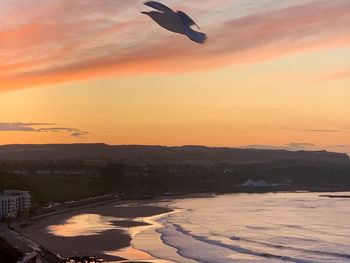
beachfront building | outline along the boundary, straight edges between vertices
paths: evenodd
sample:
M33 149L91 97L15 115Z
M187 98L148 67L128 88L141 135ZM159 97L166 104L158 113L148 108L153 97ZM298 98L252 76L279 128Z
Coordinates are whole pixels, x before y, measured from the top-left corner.
M10 190L5 190L2 195L1 193L0 196L0 219L13 218L18 217L16 216L21 215L29 213L30 205L30 194L28 191Z
M14 196L0 195L0 219L13 218L14 218L17 216L18 210L17 208L18 198Z
M5 190L4 193L4 195L13 196L18 197L17 210L18 208L19 213L28 213L30 208L30 194L28 191L10 190Z

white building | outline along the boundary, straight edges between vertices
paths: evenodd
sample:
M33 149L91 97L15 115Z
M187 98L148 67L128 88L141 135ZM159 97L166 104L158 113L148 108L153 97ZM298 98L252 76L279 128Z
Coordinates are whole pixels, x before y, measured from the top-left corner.
M30 193L26 191L12 190L5 190L1 196L0 194L0 219L7 218L13 218L20 214L26 214L29 212L30 206Z
M272 186L264 180L260 180L256 181L249 179L249 180L245 182L242 186L247 187L267 187Z
M17 216L18 210L18 197L14 196L0 195L0 219L11 218L13 218Z

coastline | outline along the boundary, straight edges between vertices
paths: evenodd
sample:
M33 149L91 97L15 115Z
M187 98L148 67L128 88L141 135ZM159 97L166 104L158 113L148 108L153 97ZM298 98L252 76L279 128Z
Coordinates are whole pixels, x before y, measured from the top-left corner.
M77 209L70 211L64 211L61 213L36 219L25 226L16 230L27 238L39 244L46 249L62 258L77 256L95 256L102 259L120 262L130 262L130 260L145 260L142 262L161 262L146 253L133 248L131 243L133 236L145 229L152 226L153 222L152 218L165 215L175 210L171 209L156 201L151 202L149 200L136 202L124 201L117 201L112 203Z
M175 206L172 205L173 201L190 198L208 198L213 197L217 194L209 193L194 193L192 194L186 194L158 197L151 200L127 200L123 201L117 200L106 203L95 203L88 206L71 208L70 211L63 210L53 215L46 215L40 218L36 218L26 226L18 229L21 234L31 240L41 245L50 251L63 257L76 256L96 256L100 258L117 262L168 263L172 261L165 261L160 259L155 255L149 254L138 249L140 246L134 243L135 236L143 236L143 232L153 232L158 226L156 220L161 217L177 211ZM92 232L88 232L91 225L87 224L86 228L80 229L81 232L75 233L55 233L59 235L53 235L47 232L49 226L54 226L50 231L59 231L63 228L71 228L86 221L97 225L102 224L101 228L92 226ZM301 191L284 191L297 193ZM216 195L225 195L223 192ZM156 240L156 242L162 242L162 240ZM142 230L142 235L136 235L141 232Z
M169 214L176 212L177 208L169 206L175 200L191 198L204 198L213 197L214 193L205 193L182 193L170 195L154 197L153 199L131 200L122 200L118 199L101 201L63 209L56 211L35 216L28 218L25 223L19 221L13 224L16 232L30 243L36 244L36 246L31 248L35 251L40 249L59 258L63 258L75 256L95 256L99 258L107 260L106 262L172 263L173 261L159 259L155 256L134 248L133 239L139 233L151 228L155 229L157 224L156 220ZM83 235L76 237L63 237L53 236L46 232L48 227L52 225L62 225L71 218L84 214L95 215L100 215L114 218L110 222L113 227L109 230L103 231L101 239L96 238L102 233L96 233L96 237ZM80 250L73 254L68 251L76 252L71 249L76 244L87 247L91 246L104 247L111 249L105 253L90 253L93 249ZM111 206L119 210L110 211ZM113 247L108 245L113 242Z

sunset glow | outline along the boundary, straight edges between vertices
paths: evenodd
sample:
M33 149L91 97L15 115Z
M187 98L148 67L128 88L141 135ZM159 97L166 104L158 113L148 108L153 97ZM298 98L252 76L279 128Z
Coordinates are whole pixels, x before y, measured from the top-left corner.
M100 142L115 144L180 145L193 144L213 146L286 148L293 150L303 149L336 151L350 153L350 0L293 0L287 1L253 0L163 1L168 5L191 14L208 36L208 41L202 45L191 42L186 37L163 30L140 12L144 10L143 1L135 0L39 0L2 0L0 4L0 144L35 143L77 143Z

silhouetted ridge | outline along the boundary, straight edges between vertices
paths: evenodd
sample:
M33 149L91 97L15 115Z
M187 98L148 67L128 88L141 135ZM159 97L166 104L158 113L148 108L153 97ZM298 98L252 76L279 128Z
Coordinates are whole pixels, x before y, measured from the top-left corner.
M118 161L119 160L153 162L204 163L212 163L225 162L234 164L249 163L262 163L286 160L321 161L328 162L350 162L349 157L345 154L322 151L298 151L294 152L285 150L246 149L217 147L194 146L190 145L178 147L154 146L132 145L114 145L100 144L56 144L34 145L8 145L0 146L0 159L5 160L36 160L40 159L44 160L65 159L105 159Z

